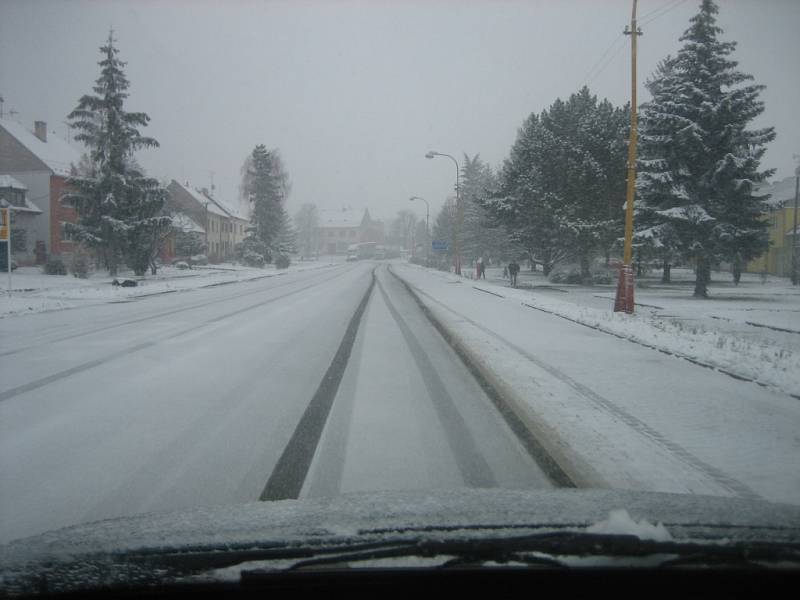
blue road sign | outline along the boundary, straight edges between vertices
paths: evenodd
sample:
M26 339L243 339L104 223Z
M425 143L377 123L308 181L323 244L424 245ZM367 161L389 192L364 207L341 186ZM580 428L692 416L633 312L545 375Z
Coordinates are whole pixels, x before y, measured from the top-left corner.
M448 249L448 245L447 241L441 240L432 240L432 251L445 251Z

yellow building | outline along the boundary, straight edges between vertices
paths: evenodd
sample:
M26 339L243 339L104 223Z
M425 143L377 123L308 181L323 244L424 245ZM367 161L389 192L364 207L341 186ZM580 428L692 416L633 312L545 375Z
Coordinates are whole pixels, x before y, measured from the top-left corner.
M791 274L792 247L794 220L794 209L796 177L789 177L759 189L758 193L767 193L771 194L770 203L776 207L765 216L769 221L769 236L770 246L768 252L747 264L746 272L761 273L765 271L773 275L788 278ZM798 229L800 232L800 215L798 215Z

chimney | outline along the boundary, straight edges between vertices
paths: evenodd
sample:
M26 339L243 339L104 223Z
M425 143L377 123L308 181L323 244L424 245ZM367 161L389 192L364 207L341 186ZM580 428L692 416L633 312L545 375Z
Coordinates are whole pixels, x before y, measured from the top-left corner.
M47 139L46 122L42 121L34 121L34 133L37 138L46 143Z

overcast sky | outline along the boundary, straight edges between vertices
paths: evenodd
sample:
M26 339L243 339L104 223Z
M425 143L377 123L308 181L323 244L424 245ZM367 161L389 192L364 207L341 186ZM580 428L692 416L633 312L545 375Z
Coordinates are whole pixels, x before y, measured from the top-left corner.
M212 176L219 197L236 201L241 163L257 143L280 149L293 184L289 211L309 201L322 207L369 207L373 215L389 220L398 209L412 207L424 218L424 205L408 203L412 194L430 200L432 215L455 185L455 166L446 158L424 159L430 149L460 157L477 153L495 167L503 163L523 119L588 84L592 92L619 105L630 99L630 39L620 33L630 19L631 0L419 1L198 1L152 0L88 1L0 0L0 94L5 98L4 111L18 110L17 119L30 127L35 119L47 121L49 130L67 136L66 116L99 75L99 48L112 26L131 87L126 109L148 113L152 123L142 132L159 140L161 148L140 153L139 160L153 176L190 181L194 186L209 186ZM720 0L719 24L725 31L723 39L736 41L740 68L768 87L762 96L767 109L756 125L775 125L778 135L766 154L764 166L777 168L777 179L793 174L793 153L800 153L800 69L800 0ZM674 52L700 0L640 0L639 77L642 84L663 56ZM648 98L640 84L640 101Z

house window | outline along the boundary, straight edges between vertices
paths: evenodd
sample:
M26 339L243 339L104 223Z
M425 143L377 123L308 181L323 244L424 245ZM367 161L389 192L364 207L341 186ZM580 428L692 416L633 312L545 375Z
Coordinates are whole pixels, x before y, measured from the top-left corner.
M333 230L329 230L328 233L328 237L334 237L335 233Z
M356 237L356 233L355 230L351 230L349 233L349 237L351 238L355 238Z
M13 206L25 207L25 193L24 191L12 188L6 188L0 191L0 197L6 199L9 204Z
M66 228L66 223L62 222L60 225L60 237L61 241L71 242L75 241L74 235Z

